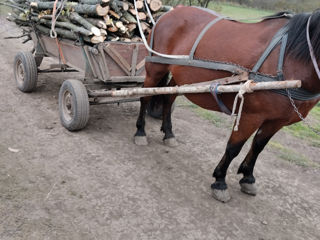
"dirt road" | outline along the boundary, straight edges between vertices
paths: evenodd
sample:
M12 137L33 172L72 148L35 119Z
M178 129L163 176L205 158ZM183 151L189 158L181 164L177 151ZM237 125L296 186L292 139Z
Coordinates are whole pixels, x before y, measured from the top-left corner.
M0 21L0 154L0 240L16 240L20 239L41 240L57 239L61 240L132 239L286 239L320 239L320 170L312 167L300 167L282 160L268 148L260 155L255 172L259 193L255 198L240 193L238 182L241 176L236 175L237 168L246 153L248 145L232 164L227 178L232 199L229 203L223 204L212 199L210 185L213 180L210 175L223 154L229 132L227 128L218 128L206 120L202 119L189 109L177 106L173 116L173 125L180 146L174 149L163 146L159 121L148 118L147 123L150 145L145 147L135 146L132 141L138 109L138 103L107 106L91 106L89 126L82 131L74 133L69 132L60 125L58 114L57 98L60 85L64 79L70 78L70 74L60 74L40 75L37 91L31 94L24 94L16 89L12 70L13 58L18 51L26 51L31 49L31 44L22 45L20 40L5 40L1 37L20 33L14 25L6 23L2 17ZM275 138L287 142L319 162L319 149L307 145L280 131ZM8 148L19 149L17 153L9 151Z

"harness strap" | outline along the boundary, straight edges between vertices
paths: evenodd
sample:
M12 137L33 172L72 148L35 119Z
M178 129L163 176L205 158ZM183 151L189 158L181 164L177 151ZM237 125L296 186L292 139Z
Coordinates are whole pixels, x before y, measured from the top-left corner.
M216 18L210 22L204 27L206 28L203 28L201 32L198 36L190 52L189 57L190 60L193 60L194 56L194 54L198 46L198 45L207 31L215 24L221 20L225 18L221 16L220 16Z
M285 34L282 39L280 50L278 61L277 76L278 80L283 80L284 78L283 71L283 67L285 52L288 38L288 34Z
M212 70L225 71L235 74L240 74L247 70L245 69L240 67L240 66L233 64L226 63L214 61L208 61L193 59L195 60L185 59L173 59L155 56L147 56L145 59L146 62L158 63L163 64L177 65L194 67L198 67Z
M279 43L284 35L288 30L288 26L286 25L283 27L275 34L270 43L266 49L263 53L258 61L254 67L253 66L252 72L257 73L260 68L272 51Z
M223 102L218 95L219 93L217 89L220 84L216 82L213 82L210 86L210 91L213 96L219 107L222 112L228 115L231 115L231 112Z

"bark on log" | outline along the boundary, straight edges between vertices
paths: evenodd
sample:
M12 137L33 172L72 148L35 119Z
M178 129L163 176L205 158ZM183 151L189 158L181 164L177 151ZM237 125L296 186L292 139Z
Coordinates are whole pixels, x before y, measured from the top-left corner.
M123 15L124 18L130 23L137 23L137 21L135 17L133 16L128 12L124 12Z
M106 28L106 23L102 20L95 18L86 18L86 20L95 26L99 28L106 29L107 27Z
M194 85L189 85L170 87L145 88L136 88L121 90L97 91L89 91L89 97L119 97L142 96L149 96L167 94L175 94L179 95L184 94L206 93L211 92L210 88L211 84L207 83L209 84L204 84L196 86ZM293 88L297 88L301 87L301 80L291 80L289 81L267 82L251 83L250 86L253 91L261 90L278 89ZM221 85L217 87L217 92L222 93L239 92L241 85Z
M69 18L72 20L77 22L83 26L88 30L92 32L95 36L100 36L101 34L100 29L96 27L92 25L92 24L82 17L77 13L76 12L72 12L69 14Z
M78 25L73 24L70 22L56 22L55 25L56 27L60 27L69 29L73 31L74 32L79 33L85 36L89 36L94 34L90 31L82 27L76 26ZM43 19L39 19L39 22L48 26L51 27L52 23L50 20Z

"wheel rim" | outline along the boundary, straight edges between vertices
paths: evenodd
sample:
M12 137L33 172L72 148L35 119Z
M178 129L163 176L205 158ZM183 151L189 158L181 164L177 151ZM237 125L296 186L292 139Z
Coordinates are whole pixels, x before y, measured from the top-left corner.
M16 78L18 85L22 86L24 83L24 72L25 74L24 70L23 65L21 61L22 60L18 60L16 64Z
M73 98L72 93L67 90L66 90L63 95L62 102L62 109L63 115L66 121L71 121L73 118L73 111L72 96Z

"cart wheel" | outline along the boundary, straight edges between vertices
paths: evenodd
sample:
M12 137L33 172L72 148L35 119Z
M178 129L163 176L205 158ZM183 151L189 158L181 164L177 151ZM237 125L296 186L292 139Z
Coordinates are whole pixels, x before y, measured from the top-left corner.
M59 113L61 122L64 127L70 131L73 131L83 129L86 125L88 121L89 117L89 105L88 94L86 89L82 82L78 80L65 80L62 85L59 92Z
M15 56L14 63L14 75L18 89L23 92L31 92L36 88L37 82L37 65L34 56L29 52L20 52Z
M150 101L147 107L147 111L148 115L156 119L162 119L163 107L163 97L161 96L153 96ZM175 103L173 103L171 109L171 113L173 112L175 107Z

